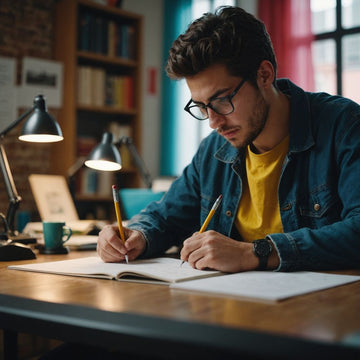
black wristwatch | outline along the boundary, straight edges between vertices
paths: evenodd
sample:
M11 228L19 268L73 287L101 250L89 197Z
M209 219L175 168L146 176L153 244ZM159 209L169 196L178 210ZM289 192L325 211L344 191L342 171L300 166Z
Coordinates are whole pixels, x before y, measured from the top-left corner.
M268 259L272 251L273 246L272 245L270 241L266 239L259 239L253 241L253 251L255 255L259 258L259 265L256 270L266 270L267 268Z

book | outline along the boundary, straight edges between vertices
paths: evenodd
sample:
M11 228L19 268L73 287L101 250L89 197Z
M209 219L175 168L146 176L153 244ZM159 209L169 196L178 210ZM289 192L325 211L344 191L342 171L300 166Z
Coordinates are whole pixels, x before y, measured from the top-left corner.
M94 22L94 31L93 46L92 51L96 53L100 53L101 55L103 48L103 30L105 19L99 16L96 16Z
M82 12L79 17L79 21L78 28L79 26L78 35L78 46L79 50L88 51L90 51L90 40L91 26L93 19L93 15L88 12Z
M107 55L111 57L115 57L116 49L116 24L114 20L109 20L107 24L108 26L108 32L107 30L108 37L107 44L108 42L107 51Z
M216 278L194 280L179 284L173 284L173 289L203 293L219 296L233 297L243 299L271 302L275 302L287 299L293 297L346 284L353 282L360 281L360 276L332 274L326 273L301 271L303 272L284 272L262 271L250 271L239 273L229 274Z
M105 70L101 68L92 68L91 81L91 86L92 90L91 97L91 105L96 106L100 106L100 107L105 105Z
M112 133L115 140L116 141L122 138L123 137L127 137L132 138L132 130L130 126L128 125L123 125L113 121L109 123L107 130L108 131ZM122 165L123 170L131 168L132 164L132 157L129 150L127 146L121 146L119 149Z
M84 66L78 66L78 104L88 106L105 106L106 88L106 73L104 69L96 67Z
M92 68L89 66L79 66L78 69L78 103L80 105L91 105L92 103Z
M97 235L73 235L75 236L71 236L69 240L63 245L67 247L71 250L82 251L92 250L96 250L98 237Z
M162 257L149 259L144 259L132 261L128 264L124 263L105 263L98 256L75 259L43 263L35 263L23 265L17 265L9 266L8 269L46 273L73 276L108 279L122 281L143 282L147 282L167 285L192 279L202 278L212 276L221 275L222 273L218 271L204 270L193 269L188 263L184 263L179 259Z
M66 225L72 229L73 235L85 235L92 232L96 231L100 231L105 225L109 223L108 221L97 220L93 220L74 220L70 221L70 220L66 221ZM43 227L42 222L28 222L24 228L23 231L34 236L41 235L43 231ZM62 219L57 221L63 221ZM56 219L53 220L56 221Z

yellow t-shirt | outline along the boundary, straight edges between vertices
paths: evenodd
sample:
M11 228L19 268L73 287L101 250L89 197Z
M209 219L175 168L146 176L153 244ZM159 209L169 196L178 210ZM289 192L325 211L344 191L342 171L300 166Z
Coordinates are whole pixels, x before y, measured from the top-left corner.
M235 221L235 225L244 241L250 242L256 239L263 238L268 234L273 233L282 233L283 229L281 221L278 199L278 188L283 162L288 150L289 142L289 135L285 139L274 148L267 152L260 154L256 154L251 151L250 146L247 147L246 156L246 172L247 176L243 183L243 191Z

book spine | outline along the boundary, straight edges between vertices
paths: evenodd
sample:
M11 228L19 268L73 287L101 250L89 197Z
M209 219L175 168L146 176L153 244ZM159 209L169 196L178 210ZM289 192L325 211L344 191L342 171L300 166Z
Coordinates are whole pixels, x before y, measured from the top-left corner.
M92 71L92 80L91 84L92 94L92 102L91 100L92 105L97 106L104 106L105 104L105 70L101 68L93 68Z
M78 69L78 103L81 105L91 105L92 101L92 68L88 66L79 66Z
M108 44L107 55L111 57L115 57L116 51L116 25L115 21L111 20L107 23L108 29L108 41L107 39Z
M88 12L82 12L79 18L78 33L78 49L84 51L90 51L90 31L92 19L92 15Z
M114 76L109 74L106 74L105 81L105 105L110 106L112 106L114 102Z
M129 42L129 35L128 31L129 29L127 25L122 25L121 28L121 46L120 55L121 57L126 59L129 58L129 52L128 54L129 45L128 40Z
M116 24L116 35L115 52L117 57L122 57L122 50L123 46L122 44L124 40L123 37L123 29L122 31L123 25L121 24Z
M109 98L112 97L113 90L110 86L111 80L106 74L105 69L86 66L78 66L78 97L77 95L79 105L96 106L100 107L106 105L104 104L110 105L110 101Z
M111 122L108 127L108 131L112 133L115 140L115 141L125 136L131 138L132 136L132 131L131 126L127 125L120 124L116 122ZM127 169L131 167L132 163L132 158L130 153L127 147L125 146L121 146L119 150L121 158L122 166L123 169Z
M103 22L106 21L102 18L97 16L96 18L95 16L94 26L94 30L93 47L93 51L97 53L101 53L102 51L102 30Z
M127 50L129 59L135 60L137 55L136 52L136 34L135 27L133 26L128 26L128 48Z

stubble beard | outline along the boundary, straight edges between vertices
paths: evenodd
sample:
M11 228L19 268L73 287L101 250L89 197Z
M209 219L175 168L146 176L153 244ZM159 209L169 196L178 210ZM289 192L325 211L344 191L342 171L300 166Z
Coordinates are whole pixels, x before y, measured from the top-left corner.
M260 92L258 92L257 100L252 110L248 123L248 129L246 134L244 138L227 139L232 146L238 149L244 148L253 143L253 142L259 135L263 130L266 124L268 116L269 110L269 106ZM221 128L217 130L219 134L228 129L224 128ZM239 129L240 133L244 131L242 126L234 127Z

